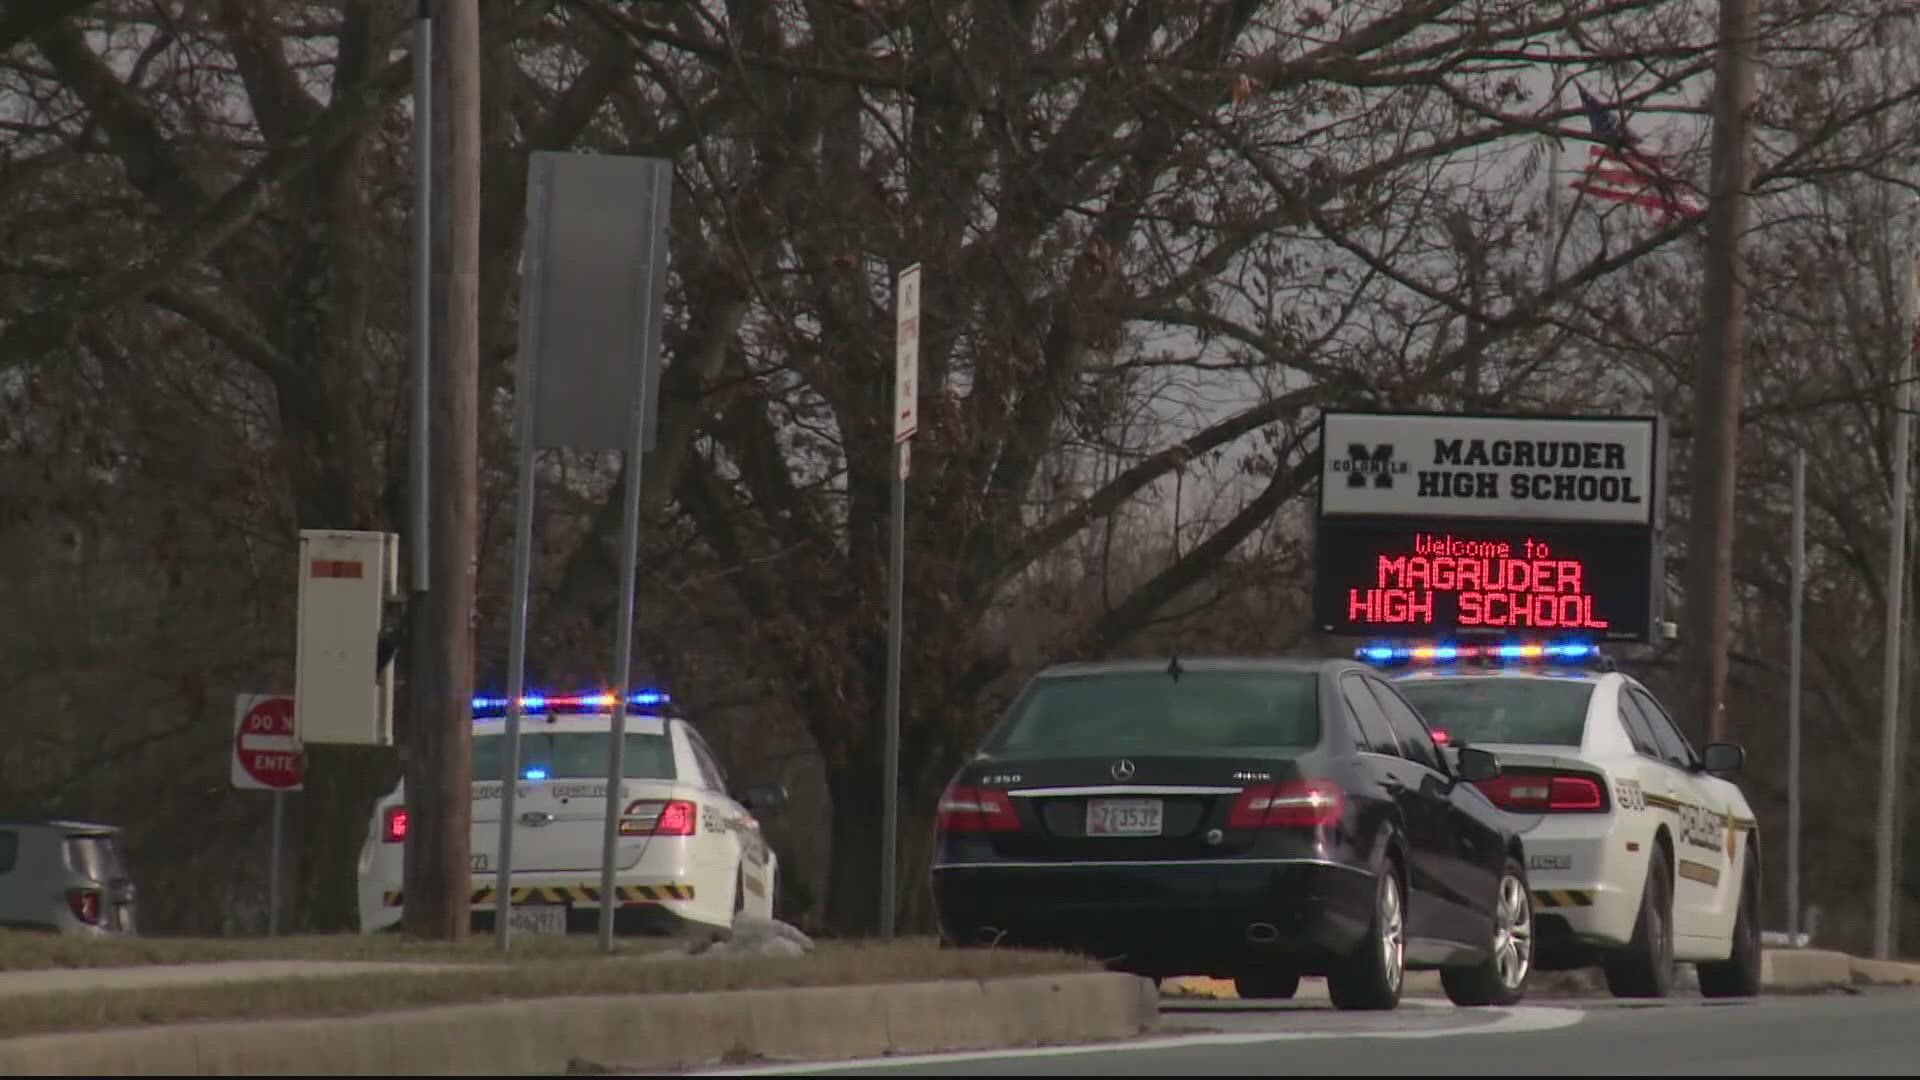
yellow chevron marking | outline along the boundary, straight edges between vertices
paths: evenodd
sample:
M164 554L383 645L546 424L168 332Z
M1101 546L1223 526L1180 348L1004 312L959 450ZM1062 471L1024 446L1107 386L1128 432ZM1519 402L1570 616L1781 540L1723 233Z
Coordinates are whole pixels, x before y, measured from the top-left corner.
M556 904L597 903L600 892L596 886L576 884L569 885L517 886L512 891L512 903L516 905L532 903ZM694 885L681 883L616 886L615 895L622 903L637 904L692 900L695 896ZM481 887L470 892L470 905L481 906L493 904L496 894L494 887ZM383 906L400 907L403 903L403 891L391 890L383 893Z

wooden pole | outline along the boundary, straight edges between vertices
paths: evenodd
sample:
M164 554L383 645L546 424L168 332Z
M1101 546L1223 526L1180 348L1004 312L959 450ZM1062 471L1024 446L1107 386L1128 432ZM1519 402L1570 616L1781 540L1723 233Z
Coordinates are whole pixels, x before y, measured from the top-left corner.
M405 860L403 925L411 935L454 941L466 935L470 924L471 710L474 647L472 630L477 542L478 305L480 136L479 23L478 0L433 0L433 47L432 356L430 542L432 546L429 587L417 619L405 796L410 816Z
M1693 442L1685 619L1682 639L1684 670L1694 682L1690 702L1708 742L1729 738L1726 698L1732 610L1732 561L1746 287L1744 238L1751 221L1751 176L1750 125L1754 99L1755 25L1751 0L1721 0L1711 153L1712 157L1703 307L1704 324L1694 383Z

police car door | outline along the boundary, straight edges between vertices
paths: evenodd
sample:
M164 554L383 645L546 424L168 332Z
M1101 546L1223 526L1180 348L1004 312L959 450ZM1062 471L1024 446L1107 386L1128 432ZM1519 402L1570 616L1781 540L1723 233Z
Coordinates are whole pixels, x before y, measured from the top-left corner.
M1727 810L1707 784L1701 784L1697 755L1659 702L1642 688L1629 684L1624 691L1649 726L1671 781L1666 793L1672 802L1675 849L1675 937L1723 937L1722 896L1729 875L1726 859Z
M728 792L724 774L699 732L683 722L681 728L696 763L702 789L699 829L701 841L697 846L705 877L714 883L710 887L720 896L731 894L737 870L742 864L745 810Z

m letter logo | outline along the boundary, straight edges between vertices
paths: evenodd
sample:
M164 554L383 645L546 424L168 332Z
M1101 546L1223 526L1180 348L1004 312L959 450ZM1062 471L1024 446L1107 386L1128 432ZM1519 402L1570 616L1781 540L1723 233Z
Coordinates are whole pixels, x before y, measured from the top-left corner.
M1374 488L1392 488L1394 473L1407 471L1405 464L1394 462L1394 447L1390 444L1376 444L1370 452L1364 444L1349 443L1347 461L1336 464L1347 472L1347 487L1352 488L1366 487L1366 478L1371 474Z

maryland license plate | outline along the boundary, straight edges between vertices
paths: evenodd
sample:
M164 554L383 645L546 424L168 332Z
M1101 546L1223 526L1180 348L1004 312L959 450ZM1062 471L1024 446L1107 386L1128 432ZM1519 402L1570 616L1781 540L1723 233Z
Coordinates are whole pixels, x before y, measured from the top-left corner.
M1087 805L1086 835L1091 836L1159 836L1163 830L1163 799L1090 799Z
M508 924L512 932L536 935L564 935L567 931L567 906L558 904L540 904L511 907L508 918Z

